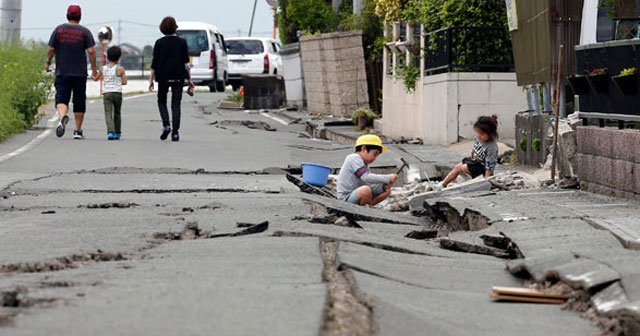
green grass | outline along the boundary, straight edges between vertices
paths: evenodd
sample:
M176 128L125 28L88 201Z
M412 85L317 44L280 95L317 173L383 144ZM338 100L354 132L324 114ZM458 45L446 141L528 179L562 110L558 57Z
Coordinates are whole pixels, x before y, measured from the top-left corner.
M46 47L42 45L19 43L0 43L0 141L5 140L12 135L20 132L34 123L40 106L48 101L54 79L53 75L45 73L43 68L46 54Z

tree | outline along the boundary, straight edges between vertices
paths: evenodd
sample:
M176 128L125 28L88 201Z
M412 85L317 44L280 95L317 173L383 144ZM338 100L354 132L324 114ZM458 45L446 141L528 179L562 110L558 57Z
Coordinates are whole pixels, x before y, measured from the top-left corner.
M310 34L330 32L335 31L338 24L339 19L337 14L329 4L324 0L281 0L279 4L280 8L279 21L281 37L285 43L297 42L297 31Z

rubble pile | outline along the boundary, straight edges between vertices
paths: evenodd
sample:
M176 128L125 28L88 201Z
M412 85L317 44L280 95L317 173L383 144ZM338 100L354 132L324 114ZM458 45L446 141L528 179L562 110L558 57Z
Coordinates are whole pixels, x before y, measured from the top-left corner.
M488 179L496 188L504 190L517 190L538 189L542 187L542 183L538 179L532 175L524 173L519 173L512 172L508 173L501 173L494 176Z

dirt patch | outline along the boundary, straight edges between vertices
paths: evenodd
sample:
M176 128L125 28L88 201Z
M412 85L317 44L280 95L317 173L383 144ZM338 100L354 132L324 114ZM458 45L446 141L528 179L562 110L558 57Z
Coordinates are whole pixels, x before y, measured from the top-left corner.
M323 280L327 285L327 299L324 310L324 323L319 336L358 335L371 335L375 334L375 325L373 309L373 305L359 293L355 280L350 270L346 269L341 269L338 254L339 242L326 239L320 239L320 251L323 262L323 271L322 276Z
M100 250L95 253L81 254L62 257L46 262L24 263L0 265L0 274L36 273L60 271L67 269L73 269L92 264L101 262L120 261L130 260L123 254L119 253L102 252Z

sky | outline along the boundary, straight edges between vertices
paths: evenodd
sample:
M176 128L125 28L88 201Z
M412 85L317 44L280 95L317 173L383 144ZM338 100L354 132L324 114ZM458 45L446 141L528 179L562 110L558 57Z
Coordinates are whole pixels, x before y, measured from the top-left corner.
M248 34L254 0L98 0L22 0L22 37L28 39L48 41L50 34L57 25L66 22L66 10L69 4L78 4L82 6L83 12L82 24L97 34L98 29L104 25L109 25L117 32L118 20L122 20L122 32L120 37L122 43L130 43L139 47L146 45L153 45L156 39L162 36L157 27L164 16L170 15L175 17L178 21L194 21L210 23L219 27L224 33L226 37L231 37ZM253 32L253 36L271 36L273 29L273 16L272 11L265 0L258 0ZM118 37L114 35L114 41L118 42Z

